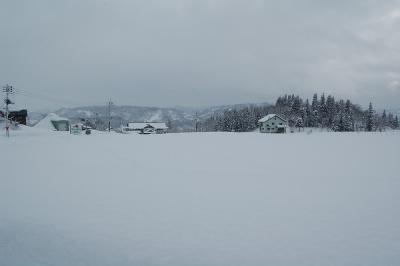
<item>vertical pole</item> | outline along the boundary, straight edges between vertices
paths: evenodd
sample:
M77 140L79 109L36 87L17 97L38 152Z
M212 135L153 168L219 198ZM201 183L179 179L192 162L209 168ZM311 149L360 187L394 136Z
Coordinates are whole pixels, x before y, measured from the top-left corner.
M8 99L9 94L7 88L6 91L6 112L5 116L6 122L6 136L9 137L9 128L8 113L9 113L8 109L8 105L9 97Z
M8 105L12 102L9 99L9 94L13 93L13 87L7 84L7 85L3 87L3 92L7 93L6 94L5 100L6 108L5 118L6 128L5 126L6 132L6 136L9 137L9 110Z
M108 115L109 119L108 124L108 130L110 133L111 129L111 105L113 104L110 98L108 105Z
M195 132L198 132L198 114L196 111L195 116Z

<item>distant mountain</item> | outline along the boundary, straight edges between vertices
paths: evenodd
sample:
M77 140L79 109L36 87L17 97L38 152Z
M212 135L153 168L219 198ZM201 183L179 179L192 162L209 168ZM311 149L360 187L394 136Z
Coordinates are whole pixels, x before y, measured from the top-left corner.
M223 105L219 106L215 106L201 109L198 109L194 112L197 112L198 116L201 120L209 118L211 115L216 114L220 114L224 112L224 111L236 109L242 109L246 107L257 106L268 106L271 104L267 103L243 103L243 104Z
M111 111L111 117L118 117L126 121L142 121L152 122L170 120L182 120L191 118L189 114L173 108L144 107L134 106L112 106ZM68 108L63 108L56 111L59 115L73 119L74 118L85 118L108 117L108 106L88 106L84 107Z

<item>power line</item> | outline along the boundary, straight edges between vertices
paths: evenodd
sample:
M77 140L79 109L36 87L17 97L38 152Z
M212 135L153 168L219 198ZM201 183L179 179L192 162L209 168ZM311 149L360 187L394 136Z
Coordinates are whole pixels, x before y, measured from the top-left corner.
M15 91L15 94L20 96L32 99L35 99L47 102L55 103L54 102L62 104L71 105L91 105L88 103L80 102L76 101L72 101L59 98L52 96L45 95L38 93L37 92L33 93L32 92L19 89Z

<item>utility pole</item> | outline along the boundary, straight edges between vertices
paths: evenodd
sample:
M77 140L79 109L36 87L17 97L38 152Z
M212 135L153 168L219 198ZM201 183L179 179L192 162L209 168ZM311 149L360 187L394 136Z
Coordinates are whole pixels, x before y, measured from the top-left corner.
M111 107L113 104L113 103L110 98L108 105L108 119L109 117L108 126L108 130L110 133L111 129Z
M195 132L198 132L198 114L196 111L195 116Z
M7 85L3 87L3 91L6 95L4 101L6 105L6 112L5 116L6 124L5 130L6 128L6 136L9 137L9 117L8 119L9 114L9 110L8 106L9 104L13 104L9 98L9 95L14 93L14 88L11 86L7 84Z

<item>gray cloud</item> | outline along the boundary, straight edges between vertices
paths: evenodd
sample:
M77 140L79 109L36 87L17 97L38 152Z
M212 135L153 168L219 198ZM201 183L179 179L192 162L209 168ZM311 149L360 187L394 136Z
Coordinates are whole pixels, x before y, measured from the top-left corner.
M385 1L306 1L172 0L168 1L156 0L117 0L113 1L81 0L57 1L51 0L25 1L15 0L0 2L0 83L11 83L21 90L49 97L38 97L16 96L20 104L35 108L104 103L111 96L117 104L154 105L164 106L179 105L195 105L199 106L230 103L274 101L277 96L283 93L294 93L309 97L315 91L335 94L339 97L349 97L365 106L371 99L378 107L400 107L400 1L391 0Z

